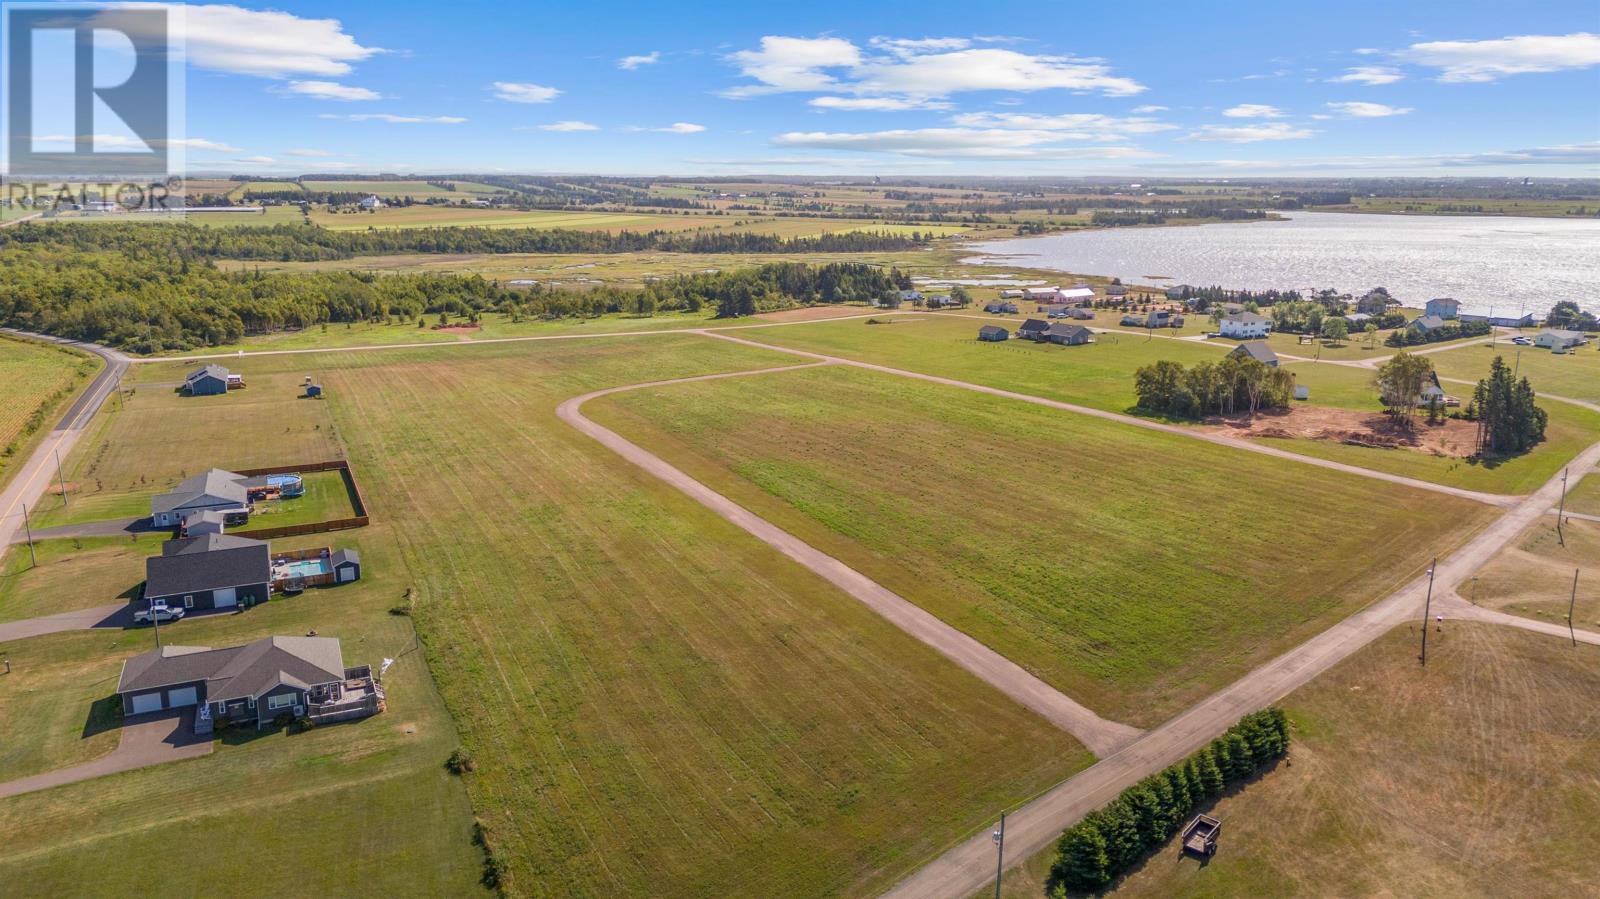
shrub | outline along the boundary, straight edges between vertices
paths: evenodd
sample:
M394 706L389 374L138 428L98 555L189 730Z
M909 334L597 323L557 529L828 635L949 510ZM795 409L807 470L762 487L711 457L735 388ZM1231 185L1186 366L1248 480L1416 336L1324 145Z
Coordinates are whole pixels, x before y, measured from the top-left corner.
M284 711L276 715L273 720L273 724L277 727L282 728L287 728L294 720L293 712Z
M445 767L453 773L459 775L474 771L476 766L475 761L470 752L461 747L457 747L445 762Z

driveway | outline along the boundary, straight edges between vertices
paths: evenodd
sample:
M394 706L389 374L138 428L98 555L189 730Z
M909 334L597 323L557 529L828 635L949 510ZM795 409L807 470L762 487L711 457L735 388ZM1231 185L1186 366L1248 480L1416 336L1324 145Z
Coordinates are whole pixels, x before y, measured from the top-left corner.
M63 525L47 528L36 528L32 530L33 540L119 536L140 533L171 532L171 528L157 528L149 516L138 518L105 520ZM24 531L20 533L13 533L11 539L13 543L26 542L27 535Z
M16 621L0 623L0 643L64 631L98 628L124 628L132 626L132 606L124 601L95 607Z
M126 718L124 722L118 747L106 756L85 763L0 784L0 799L163 763L207 755L213 750L210 737L196 737L193 733L193 709L181 712L165 712Z

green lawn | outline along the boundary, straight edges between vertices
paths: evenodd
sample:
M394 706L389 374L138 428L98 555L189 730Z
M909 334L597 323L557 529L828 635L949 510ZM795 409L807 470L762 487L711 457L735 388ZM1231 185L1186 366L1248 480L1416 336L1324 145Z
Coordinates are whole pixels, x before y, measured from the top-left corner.
M262 501L255 504L248 524L238 530L281 527L349 518L355 515L353 499L339 471L301 472L306 492L299 497Z
M1595 342L1563 355L1556 355L1547 350L1534 347L1518 347L1502 341L1498 346L1476 346L1430 355L1440 376L1476 381L1487 376L1493 357L1499 356L1519 374L1528 378L1536 392L1547 392L1600 404L1600 353Z
M833 367L741 379L696 383L619 394L590 403L591 414L810 542L845 559L1106 716L1147 727L1409 579L1495 513L1479 504L1411 491L1356 476L1312 471L1293 463L981 394L852 369Z
M144 559L158 553L165 534L141 534L121 537L40 540L35 543L32 559L26 545L13 545L0 555L0 623L132 600L144 580Z
M1600 515L1600 469L1590 471L1582 480L1575 480L1566 497L1566 510L1574 512L1595 515ZM1570 475L1574 480L1578 477L1579 472L1573 470Z

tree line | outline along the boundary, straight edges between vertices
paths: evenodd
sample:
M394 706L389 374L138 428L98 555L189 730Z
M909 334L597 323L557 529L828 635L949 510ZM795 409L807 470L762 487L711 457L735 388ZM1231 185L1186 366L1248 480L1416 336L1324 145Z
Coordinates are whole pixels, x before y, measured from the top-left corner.
M1279 708L1272 708L1246 715L1223 735L1191 757L1126 789L1107 806L1090 813L1060 836L1045 888L1052 899L1065 899L1069 891L1090 892L1104 889L1149 851L1159 847L1174 835L1198 808L1287 754L1292 739L1286 714Z
M1466 321L1453 323L1424 331L1417 328L1401 328L1389 334L1385 341L1386 345L1392 347L1406 347L1441 342L1470 337L1484 336L1490 333L1491 327L1487 321Z
M1174 418L1195 418L1210 414L1228 415L1243 409L1252 415L1262 409L1288 407L1292 398L1295 377L1287 370L1268 366L1253 358L1229 355L1217 363L1203 362L1187 368L1173 360L1162 360L1135 370L1134 381L1137 409Z

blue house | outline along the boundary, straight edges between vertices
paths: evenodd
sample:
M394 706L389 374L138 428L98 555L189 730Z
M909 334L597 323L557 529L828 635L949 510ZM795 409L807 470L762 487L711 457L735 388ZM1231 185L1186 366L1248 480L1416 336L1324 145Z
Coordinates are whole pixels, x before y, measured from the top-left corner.
M209 364L189 373L184 380L185 391L193 396L225 394L228 389L230 372L220 365Z
M1425 315L1436 316L1445 320L1453 320L1457 318L1460 303L1454 299L1446 297L1431 299L1425 305Z

